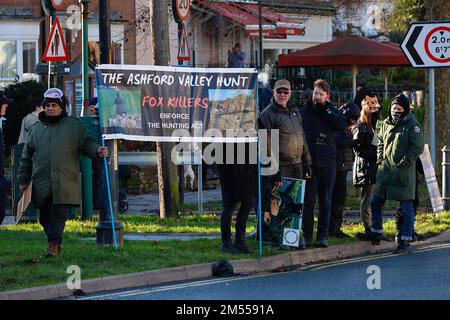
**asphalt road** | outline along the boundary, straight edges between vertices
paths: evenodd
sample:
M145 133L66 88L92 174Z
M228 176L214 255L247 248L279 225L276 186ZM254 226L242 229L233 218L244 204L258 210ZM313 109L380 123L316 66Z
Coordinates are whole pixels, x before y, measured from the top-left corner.
M412 253L399 255L385 254L316 265L289 272L251 276L243 276L228 278L218 278L160 286L155 286L131 290L82 297L81 300L102 300L106 299L121 300L270 300L354 299L359 300L376 299L415 299L450 300L450 244L444 244L418 250Z

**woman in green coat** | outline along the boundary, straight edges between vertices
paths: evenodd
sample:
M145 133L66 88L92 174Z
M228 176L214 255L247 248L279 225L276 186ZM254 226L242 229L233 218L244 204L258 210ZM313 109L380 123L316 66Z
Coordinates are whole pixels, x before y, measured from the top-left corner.
M393 98L390 104L389 117L383 121L379 136L379 143L377 149L377 162L378 166L377 179L374 196L371 201L372 215L372 243L379 244L383 230L382 219L384 202L388 199L399 201L404 215L404 219L401 232L401 240L394 253L406 252L411 250L410 241L412 241L414 224L414 217L413 200L415 197L415 186L416 172L415 163L417 159L423 151L424 145L424 137L423 128L416 119L414 114L410 113L409 101L402 93Z

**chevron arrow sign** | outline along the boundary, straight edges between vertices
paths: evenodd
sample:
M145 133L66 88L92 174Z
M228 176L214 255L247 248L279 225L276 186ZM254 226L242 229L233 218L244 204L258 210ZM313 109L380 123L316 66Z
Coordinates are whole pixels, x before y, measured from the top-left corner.
M413 67L420 68L450 67L450 24L449 20L444 22L433 22L415 23L411 24L401 45L401 48L407 58Z

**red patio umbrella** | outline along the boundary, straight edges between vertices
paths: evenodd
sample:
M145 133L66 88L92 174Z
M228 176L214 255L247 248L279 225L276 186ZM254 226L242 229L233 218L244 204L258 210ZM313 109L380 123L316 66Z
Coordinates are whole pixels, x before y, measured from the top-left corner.
M351 67L353 79L353 93L355 96L356 90L356 77L357 67L388 67L409 65L409 63L398 45L391 43L384 44L358 35L348 35L336 39L332 41L320 44L309 48L283 55L278 55L278 67L320 66L341 67ZM387 81L385 76L385 89L387 90Z

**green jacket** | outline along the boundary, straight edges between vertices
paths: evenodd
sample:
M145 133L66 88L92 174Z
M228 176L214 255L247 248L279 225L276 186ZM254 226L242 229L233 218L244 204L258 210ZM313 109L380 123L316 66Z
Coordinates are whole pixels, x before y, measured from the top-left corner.
M69 204L79 206L81 197L80 176L80 158L81 154L97 159L97 150L100 146L88 133L82 123L78 119L68 116L64 117L56 123L45 122L45 112L39 114L41 122L36 123L31 130L24 147L18 173L18 180L21 185L28 184L32 179L32 200L35 207L42 207L48 197L52 194L53 204Z
M394 126L389 118L383 121L379 135L379 142L377 150L377 161L378 165L377 180L375 191L375 195L388 199L399 200L411 200L415 198L416 171L415 164L416 160L423 152L425 139L423 129L412 113L409 113L400 125Z

